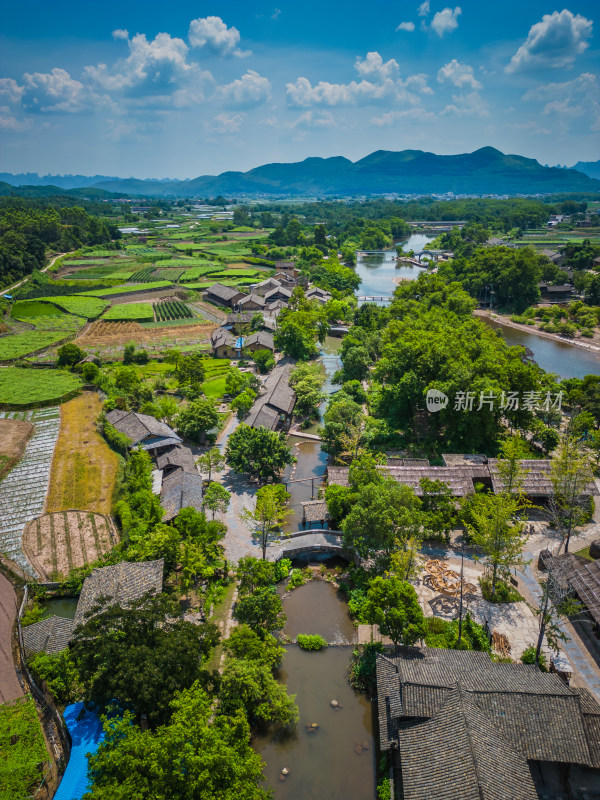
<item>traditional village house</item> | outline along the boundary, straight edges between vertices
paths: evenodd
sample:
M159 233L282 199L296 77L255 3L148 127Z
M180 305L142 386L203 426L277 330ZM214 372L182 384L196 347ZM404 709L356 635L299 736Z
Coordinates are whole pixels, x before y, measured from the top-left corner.
M125 434L130 440L130 448L139 447L146 450L154 456L173 446L181 443L181 439L170 426L158 420L154 417L136 412L128 412L118 409L114 409L106 414L106 420L121 433Z
M233 308L245 295L237 289L218 283L216 283L207 288L203 294L204 298L209 302L222 306Z

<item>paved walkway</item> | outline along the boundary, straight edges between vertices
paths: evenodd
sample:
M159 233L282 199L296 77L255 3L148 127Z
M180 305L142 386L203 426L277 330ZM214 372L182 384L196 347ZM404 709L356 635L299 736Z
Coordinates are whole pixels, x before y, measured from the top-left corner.
M4 575L0 572L0 704L11 701L23 695L23 691L16 674L11 645L13 627L17 613L17 599L12 585Z

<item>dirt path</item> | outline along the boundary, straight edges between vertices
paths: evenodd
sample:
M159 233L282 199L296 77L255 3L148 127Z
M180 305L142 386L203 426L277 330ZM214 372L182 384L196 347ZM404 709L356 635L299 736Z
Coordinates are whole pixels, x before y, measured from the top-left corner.
M0 291L0 296L10 293L15 289L19 287L28 281L30 276L26 276L15 284L8 288ZM69 253L59 253L44 267L39 271L45 272L53 266L57 259Z
M478 317L486 317L501 325L515 329L544 338L553 340L557 342L583 348L593 352L600 353L600 346L583 341L579 339L566 337L540 330L538 327L516 323L505 316L498 315L484 309L477 309L472 313Z
M22 689L17 677L12 652L12 631L17 613L17 599L13 587L6 577L0 573L0 704L13 700L23 695Z

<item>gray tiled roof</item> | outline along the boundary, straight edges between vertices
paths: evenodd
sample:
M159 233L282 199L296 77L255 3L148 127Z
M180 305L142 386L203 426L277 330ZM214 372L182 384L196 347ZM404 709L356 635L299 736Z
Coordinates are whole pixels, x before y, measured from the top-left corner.
M246 337L244 344L245 347L249 347L255 345L265 349L274 350L274 346L273 335L265 331L258 331Z
M589 737L588 731L600 730L600 707L592 706L589 697L584 698L590 713L585 717L581 692L567 686L556 674L544 674L531 665L495 663L484 653L426 648L400 648L400 656L390 659L380 656L377 665L377 681L381 748L388 749L408 722L435 718L443 709L457 689L468 696L472 711L491 721L498 735L503 737L527 759L588 765L598 763L600 750L598 739Z
M238 307L243 307L249 304L254 304L263 307L265 306L265 298L259 294L252 293L239 299L237 303Z
M259 294L263 296L268 292L281 286L281 282L274 277L270 277L252 286L251 291L254 293Z
M126 413L120 412L118 417L113 410L107 416L108 421L119 431L127 436L131 441L132 445L135 445L149 437L158 440L162 438L173 440L177 443L181 441L173 429L164 423L151 416L135 412Z
M219 327L212 332L211 337L211 343L214 348L224 345L234 347L236 342L236 338L230 331L223 327Z
M95 569L84 581L78 603L74 621L76 625L83 624L86 620L86 616L99 602L100 598L110 598L110 604L124 605L140 598L149 591L160 593L162 589L164 566L163 558L155 561L141 562L121 562L117 564Z
M206 293L220 300L225 303L230 303L242 294L236 289L224 285L217 282L206 289Z
M402 774L403 797L407 800L501 800L535 800L537 796L525 756L516 749L474 705L467 694L455 687L437 714L425 723L398 731L398 740Z
M551 459L522 459L519 463L523 473L521 485L523 492L530 496L552 496L554 492L551 476ZM492 486L495 492L502 491L504 484L498 468L498 459L489 458L487 463L492 482ZM590 471L588 485L586 490L589 495L597 494L597 489Z
M202 478L198 472L187 472L182 469L176 469L163 478L161 493L161 505L166 510L162 520L168 521L174 518L183 508L192 507L199 511L202 511L203 489Z
M66 648L75 626L75 620L55 616L51 616L31 625L22 628L24 649L27 655L35 653L44 652L51 654L60 652Z
M289 382L292 364L288 363L284 365L279 365L274 368L263 384L263 392L257 399L252 407L246 420L247 424L253 427L265 427L274 430L277 425L277 420L280 413L291 414L296 401L296 395Z
M163 470L169 470L173 468L181 467L184 471L193 472L197 472L194 456L192 452L188 447L179 444L173 446L168 450L157 457L156 461L158 469Z
M269 291L265 295L265 302L274 301L278 299L283 301L288 300L292 297L292 290L280 286Z

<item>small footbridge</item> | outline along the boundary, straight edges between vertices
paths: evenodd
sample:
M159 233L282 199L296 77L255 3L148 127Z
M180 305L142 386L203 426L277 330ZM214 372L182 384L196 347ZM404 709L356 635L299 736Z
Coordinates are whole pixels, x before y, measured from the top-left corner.
M294 532L281 541L280 546L269 548L267 552L269 560L276 562L283 558L293 559L305 555L315 554L340 556L349 562L359 563L359 559L352 553L344 548L341 539L343 532L325 529L310 529L308 530Z

